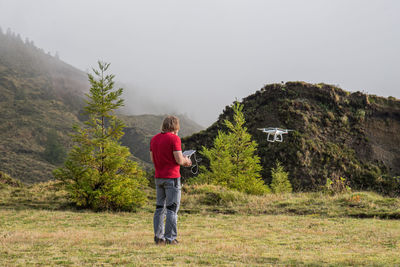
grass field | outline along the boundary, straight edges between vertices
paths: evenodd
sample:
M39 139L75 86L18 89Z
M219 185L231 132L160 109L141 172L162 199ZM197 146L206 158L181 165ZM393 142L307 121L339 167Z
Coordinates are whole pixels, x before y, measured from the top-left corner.
M363 210L363 214L396 214L400 212L400 200L395 198L384 198L371 193L354 193L343 196L327 196L308 193L261 197L249 197L233 192L211 187L188 188L184 190L179 221L179 239L181 243L176 246L157 246L153 244L152 219L152 203L154 199L150 198L148 205L136 213L123 213L79 211L69 207L61 191L53 190L53 185L47 184L24 188L5 186L0 187L0 266L52 266L56 265L69 266L113 266L117 265L140 266L180 266L184 265L227 266L309 265L314 266L328 265L335 266L373 265L378 266L400 266L400 221L391 219L363 218L352 218L349 210L352 206L359 212ZM345 207L346 198L353 204ZM333 208L331 213L323 212Z

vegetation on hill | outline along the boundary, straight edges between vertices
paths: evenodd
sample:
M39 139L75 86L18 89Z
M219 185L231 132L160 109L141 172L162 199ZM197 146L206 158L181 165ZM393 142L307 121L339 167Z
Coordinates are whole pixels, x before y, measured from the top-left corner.
M76 113L82 102L83 91L88 85L84 74L34 46L30 40L22 41L20 37L9 31L5 33L0 32L0 169L25 182L31 182L48 180L51 176L51 172L54 167L53 163L48 161L49 151L44 151L51 141L55 148L58 144L47 138L53 134L62 146L68 146L69 140L68 134L71 125L79 122Z
M359 92L350 93L334 86L323 84L310 84L302 82L289 82L285 84L275 84L267 85L256 93L243 99L244 113L246 121L245 125L258 144L258 152L263 168L262 177L269 185L272 179L270 170L278 159L289 173L290 181L295 191L308 190L319 190L325 185L328 178L345 177L353 189L371 189L382 193L395 194L400 194L400 134L400 101L392 97L386 98L363 94ZM233 117L233 111L231 107L227 106L217 121L207 129L182 140L185 147L192 149L199 149L203 146L210 147L219 130L228 130L223 122ZM272 143L268 142L264 133L256 129L262 127L281 127L295 130L284 136L284 141Z

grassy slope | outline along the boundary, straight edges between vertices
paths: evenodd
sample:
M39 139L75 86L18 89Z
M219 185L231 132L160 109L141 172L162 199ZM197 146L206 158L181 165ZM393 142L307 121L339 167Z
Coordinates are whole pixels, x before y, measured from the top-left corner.
M0 169L27 182L44 181L51 177L51 170L55 167L51 164L43 159L43 153L46 143L47 134L53 130L57 130L57 133L63 141L63 145L67 145L69 141L68 133L71 132L72 125L79 122L71 107L59 100L55 99L46 99L42 98L45 93L41 88L47 86L49 82L46 77L42 76L38 77L30 83L22 79L16 74L15 76L9 75L0 81L0 90L7 101L0 101L0 108L1 112L0 119ZM17 100L14 95L13 86L24 89L24 96Z
M400 199L384 198L374 194L364 192L338 196L331 196L302 193L290 195L271 195L264 197L251 197L214 187L188 187L184 190L179 221L179 233L181 244L177 246L158 247L153 244L152 222L153 198L154 192L149 189L150 198L148 204L139 213L95 213L88 211L78 211L68 206L64 193L53 183L35 185L28 187L14 187L0 183L0 263L4 266L46 265L101 266L122 265L141 266L164 265L196 265L261 266L271 264L296 265L302 264L351 266L358 265L371 265L384 266L400 264L398 253L400 246L400 220L365 219L349 218L344 210L349 208L360 209L378 214L383 210L387 212L400 214ZM355 206L351 205L341 209L343 200L347 199L351 204L354 195L360 195L364 205ZM332 208L332 213L324 214L319 211Z

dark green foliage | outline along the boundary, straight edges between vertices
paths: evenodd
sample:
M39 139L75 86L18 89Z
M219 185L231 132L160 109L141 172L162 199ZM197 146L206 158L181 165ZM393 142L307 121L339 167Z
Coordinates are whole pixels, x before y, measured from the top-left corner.
M285 172L283 167L279 161L276 161L276 167L271 169L271 173L272 181L270 185L271 188L274 193L291 193L292 191L292 187L288 177L288 172Z
M65 148L61 145L60 140L60 139L55 131L50 131L47 136L47 139L45 147L45 151L43 152L43 156L46 160L52 164L57 165L63 163L66 157L66 153Z
M385 174L376 178L376 184L377 184L375 189L376 191L386 195L395 196L399 196L400 194L400 176L392 176Z
M269 189L260 178L261 165L259 164L260 160L255 154L257 143L251 140L251 137L244 126L245 120L242 112L243 106L236 102L233 107L234 115L234 124L226 119L224 123L229 130L228 134L220 131L215 139L213 148L208 149L204 146L201 154L207 158L210 163L210 170L204 172L204 168L197 179L200 182L205 182L226 187L251 194L263 194L268 193Z
M76 125L73 137L75 145L68 155L65 166L54 171L54 175L64 183L72 200L77 206L99 210L111 209L131 211L144 204L146 196L143 190L147 184L144 173L137 164L129 159L131 155L128 148L120 145L118 141L122 136L124 124L114 115L114 110L123 105L123 101L120 97L122 93L122 88L113 92L113 81L114 75L105 75L110 64L99 62L99 70L93 70L96 76L88 74L91 87L85 110L89 116L89 120L85 122L85 129Z

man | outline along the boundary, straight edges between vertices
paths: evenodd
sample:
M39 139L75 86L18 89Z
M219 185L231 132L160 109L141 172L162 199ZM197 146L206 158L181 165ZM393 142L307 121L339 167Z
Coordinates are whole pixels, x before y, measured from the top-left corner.
M152 138L150 144L150 156L155 168L155 179L157 199L156 202L156 208L153 220L155 237L154 238L155 244L178 244L177 235L177 213L179 209L181 194L180 166L191 166L190 158L182 156L181 141L178 135L180 127L178 118L174 116L167 116L162 123L161 132ZM165 210L166 214L165 226L164 227Z

